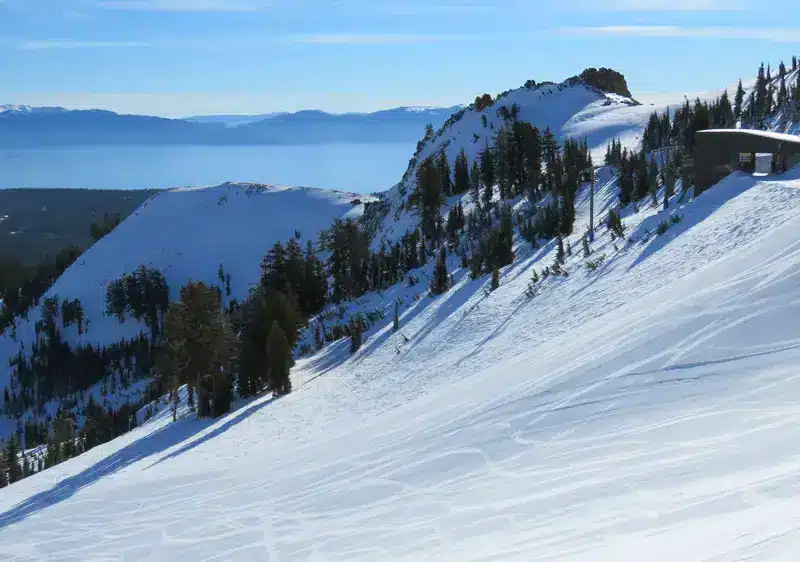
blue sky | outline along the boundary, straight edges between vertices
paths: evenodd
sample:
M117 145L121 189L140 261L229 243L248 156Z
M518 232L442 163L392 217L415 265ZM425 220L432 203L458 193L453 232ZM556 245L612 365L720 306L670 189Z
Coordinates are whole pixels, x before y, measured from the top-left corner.
M793 0L400 0L0 0L0 103L105 108L125 112L173 116L207 113L250 113L317 108L335 112L369 110L404 105L451 105L470 102L480 92L495 93L521 85L528 78L559 81L589 66L610 66L624 73L634 94L661 92L699 92L723 87L741 77L751 77L761 60L776 62L800 53L800 2Z

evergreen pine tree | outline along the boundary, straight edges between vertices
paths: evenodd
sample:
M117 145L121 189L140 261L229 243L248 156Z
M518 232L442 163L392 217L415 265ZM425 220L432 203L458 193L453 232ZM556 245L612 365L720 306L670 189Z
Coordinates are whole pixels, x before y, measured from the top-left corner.
M470 174L469 188L472 197L472 201L476 204L480 204L481 186L481 174L477 157L473 162Z
M446 250L442 247L439 253L430 288L432 294L436 295L444 293L448 290L448 274L446 264Z
M420 240L419 253L419 258L418 260L419 264L424 266L428 262L426 247L425 242L425 238L421 236Z
M491 206L494 194L494 190L493 189L492 184L486 183L484 186L484 190L482 196L482 200L483 208L489 210Z
M444 195L442 188L444 182L440 168L432 159L428 158L421 163L417 171L416 188L410 200L420 211L420 227L424 237L431 239L435 242L439 240L440 233L437 220L441 218L441 207L444 202Z
M292 363L291 350L284 331L284 330L276 319L270 329L267 345L269 374L268 390L270 390L277 395L283 395L291 392L290 368Z
M14 433L6 443L4 454L4 460L8 476L7 480L10 485L22 479L23 475L18 459L19 449L16 436Z
M359 313L349 321L348 328L350 335L350 353L352 354L357 352L363 344L363 333L365 328L363 319Z
M582 239L582 246L583 256L584 258L588 258L591 254L591 249L590 249L587 236L583 236Z
M495 265L492 271L492 274L490 291L495 291L499 286L499 268Z
M480 165L483 185L490 190L496 181L495 168L492 152L488 145L488 141L487 141L484 149L480 156Z
M557 263L564 264L565 260L565 252L564 247L563 240L561 236L559 236L558 239L556 258Z
M437 163L438 172L441 184L440 191L443 196L447 197L453 194L453 186L451 178L451 171L444 145L440 151L439 157Z
M734 110L734 114L736 119L740 119L742 116L742 112L745 93L742 82L743 81L739 80L735 97Z
M399 329L399 303L395 302L394 310L393 327L393 332L396 333Z
M470 171L468 161L464 149L462 148L457 157L455 162L454 179L454 192L460 194L469 190L470 186Z

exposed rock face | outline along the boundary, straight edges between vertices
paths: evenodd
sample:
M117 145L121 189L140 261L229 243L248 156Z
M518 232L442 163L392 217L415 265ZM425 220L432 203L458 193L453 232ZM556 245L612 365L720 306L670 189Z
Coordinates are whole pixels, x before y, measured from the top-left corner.
M588 68L581 73L577 78L588 85L604 92L616 94L630 98L632 98L632 94L628 88L624 75L610 68Z

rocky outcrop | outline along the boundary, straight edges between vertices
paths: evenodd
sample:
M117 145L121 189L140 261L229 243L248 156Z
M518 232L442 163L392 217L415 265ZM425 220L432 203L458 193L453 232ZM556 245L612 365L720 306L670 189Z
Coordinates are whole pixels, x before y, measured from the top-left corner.
M632 94L628 88L624 75L610 68L588 68L579 75L574 78L603 92L617 94L628 98L632 98Z

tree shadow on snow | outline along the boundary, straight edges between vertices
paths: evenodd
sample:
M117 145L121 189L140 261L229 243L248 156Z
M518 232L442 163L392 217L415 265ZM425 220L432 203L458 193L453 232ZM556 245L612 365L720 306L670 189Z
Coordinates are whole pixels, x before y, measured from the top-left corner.
M18 523L43 510L70 498L84 488L90 486L98 481L150 456L157 455L190 438L220 420L196 420L190 419L171 423L129 444L76 474L57 481L51 488L42 491L17 504L0 515L0 529ZM273 400L252 402L230 415L226 421L209 433L185 445L176 451L154 463L148 468L188 451L229 429L252 415ZM38 477L46 477L49 469L41 473ZM114 441L99 446L108 446Z
M262 409L276 400L275 396L265 399L258 399L228 416L226 420L213 430L190 442L154 462L149 466L144 469L147 470L168 460L184 454L224 433L234 426L249 418Z
M729 201L739 196L758 185L750 174L736 172L682 206L675 206L666 211L662 211L642 221L630 236L634 241L632 245L636 247L644 247L641 252L629 267L628 272L666 246L672 241L701 223ZM670 225L664 234L657 234L658 225L665 220ZM670 218L674 215L682 215L682 221L676 224L670 224Z

